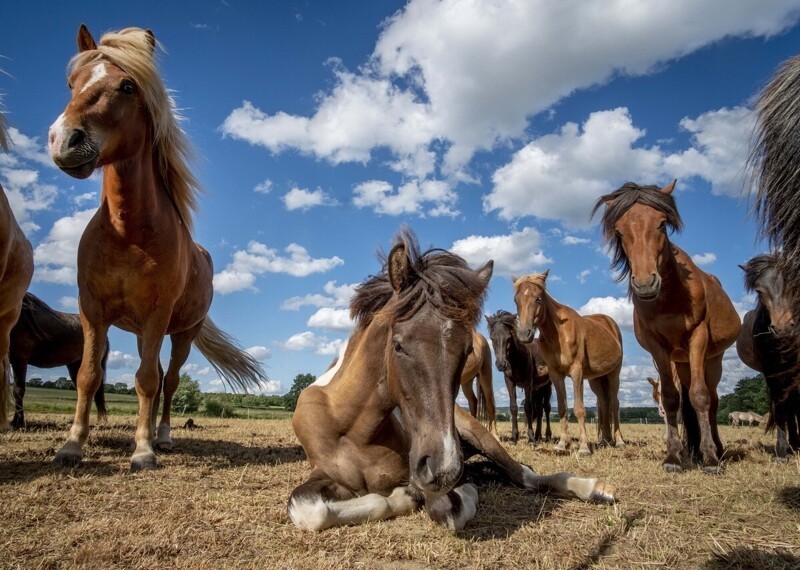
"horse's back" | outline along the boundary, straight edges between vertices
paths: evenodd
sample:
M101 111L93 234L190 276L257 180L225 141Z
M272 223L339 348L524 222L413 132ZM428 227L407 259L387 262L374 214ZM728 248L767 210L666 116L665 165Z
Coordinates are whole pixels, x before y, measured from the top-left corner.
M584 364L584 368L588 367L598 375L604 375L620 365L623 357L621 332L616 322L610 316L603 314L593 314L581 317L584 330L584 337L586 345L585 355L590 362Z

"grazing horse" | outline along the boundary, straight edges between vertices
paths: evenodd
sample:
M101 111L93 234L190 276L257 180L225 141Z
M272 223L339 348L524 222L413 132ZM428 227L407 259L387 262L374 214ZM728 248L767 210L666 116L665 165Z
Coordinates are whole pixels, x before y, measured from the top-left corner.
M800 314L800 147L797 143L800 138L800 107L796 104L800 98L800 56L795 56L782 64L768 84L757 97L754 107L756 118L754 141L748 161L756 193L756 211L760 223L762 235L766 236L774 250L782 252L779 261L784 282L784 293L790 304L791 314ZM800 374L796 374L792 382L794 386L800 388ZM796 354L800 349L800 335L795 334ZM794 392L786 391L782 398L794 396Z
M495 366L504 376L509 398L512 427L511 441L515 444L519 438L518 421L517 388L522 388L524 393L524 404L527 427L527 436L530 444L542 439L541 426L541 411L546 410L546 438L551 439L551 432L549 419L552 385L546 366L542 366L537 360L537 343L522 343L516 335L516 315L500 309L494 315L486 316L487 324L495 354ZM533 417L537 422L536 433L532 428Z
M749 427L753 427L753 423L762 424L766 418L751 411L743 412L739 411L735 411L728 414L728 419L731 426L736 427L740 427L746 423Z
M469 268L463 259L442 249L420 253L414 236L406 229L389 253L383 272L359 285L349 307L357 325L333 376L325 385L313 384L300 393L292 425L313 469L308 479L292 491L287 508L289 519L298 527L316 531L335 526L383 519L411 512L421 504L436 523L459 530L475 515L478 496L473 484L459 484L466 458L478 452L497 464L516 485L586 500L614 501L613 489L594 479L580 479L564 473L542 477L512 459L495 438L475 419L455 403L463 367L473 346L472 333L480 317L480 310L493 267L491 261L476 271Z
M536 329L540 332L539 343L541 355L546 364L557 395L561 432L555 447L557 453L564 453L571 441L568 431L568 414L565 383L565 376L572 377L574 392L574 412L579 424L579 455L590 455L585 422L585 408L583 398L583 380L588 379L590 387L597 397L598 423L602 443L625 447L619 424L619 378L623 357L622 337L619 327L611 317L600 314L581 316L573 309L556 301L545 289L549 269L542 273L514 278L514 297L518 312L517 335L522 342L532 342Z
M485 337L477 331L473 331L473 348L465 364L461 380L461 387L468 404L471 415L481 421L493 435L497 437L495 401L492 382L491 355L491 350ZM477 397L474 391L472 382L477 377Z
M8 357L11 330L18 320L22 306L22 300L33 276L33 254L32 247L20 228L14 216L4 191L0 185L0 432L9 429L8 415L9 393L9 370ZM8 151L8 141L3 117L0 113L0 150Z
M605 205L602 225L604 238L613 250L613 267L620 270L619 280L629 279L629 292L634 306L634 330L638 343L652 355L661 380L662 397L668 425L667 453L663 465L668 472L681 472L680 455L682 447L677 428L677 412L682 411L688 450L694 455L701 453L706 473L720 473L719 461L724 451L718 433L716 419L718 404L717 386L721 377L724 351L736 340L740 326L738 314L716 277L699 269L688 254L669 241L668 229L679 230L682 224L672 193L675 186L674 182L663 188L627 183L613 192L598 198L591 215ZM682 400L674 384L674 370L682 386Z
M28 364L40 368L50 368L66 366L71 380L75 383L82 359L84 340L79 315L54 310L43 301L31 293L26 293L22 303L22 309L18 322L11 331L10 340L9 359L14 375L15 412L11 427L18 429L25 426L23 403ZM103 383L94 395L95 404L100 418L104 418L107 414L104 395L104 384L109 345L106 340L106 350L102 358Z
M68 73L71 101L49 130L49 150L56 165L72 177L85 178L104 166L100 207L86 227L79 244L77 265L80 315L85 339L84 352L77 382L78 397L75 418L66 443L55 456L55 463L66 467L79 464L89 429L88 421L90 401L102 381L101 359L106 349L106 332L112 324L136 335L141 363L135 375L139 411L131 469L156 469L156 456L152 445L171 450L170 405L179 380L179 373L193 342L225 381L242 390L257 385L266 377L259 363L235 344L232 338L215 326L207 316L213 295L211 255L191 239L192 217L199 185L187 167L188 142L176 119L173 102L159 76L154 59L156 44L152 31L135 28L105 34L97 45L86 27L81 25L77 37L79 52L69 63ZM171 336L172 346L169 368L164 376L158 357L165 334ZM164 398L161 424L155 429L162 384Z
M794 384L797 373L798 347L795 342L797 331L790 300L787 295L781 260L779 254L763 254L753 258L743 266L745 287L748 291L757 293L756 307L745 315L737 343L737 351L742 361L750 367L764 374L769 396L770 410L766 425L767 432L776 427L777 436L774 461L787 462L787 452L800 450L800 389ZM729 416L731 420L752 422L751 418L730 417L743 412L734 412ZM763 419L750 412L761 424Z

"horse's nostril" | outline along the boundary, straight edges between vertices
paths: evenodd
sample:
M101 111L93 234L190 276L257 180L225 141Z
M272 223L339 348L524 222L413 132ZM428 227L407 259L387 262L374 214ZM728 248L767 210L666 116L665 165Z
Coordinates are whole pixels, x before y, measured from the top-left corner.
M68 144L69 149L79 145L85 140L85 132L77 128L71 135Z

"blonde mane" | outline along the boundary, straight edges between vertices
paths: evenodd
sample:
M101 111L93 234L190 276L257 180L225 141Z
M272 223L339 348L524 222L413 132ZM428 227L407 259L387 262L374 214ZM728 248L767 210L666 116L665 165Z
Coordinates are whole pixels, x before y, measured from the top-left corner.
M155 63L153 37L149 32L140 28L127 28L117 32L108 32L102 36L96 49L80 52L71 59L68 65L68 75L77 68L96 61L105 60L122 69L130 75L142 94L152 122L154 141L153 152L157 155L160 172L167 190L184 224L191 231L193 223L192 215L197 209L197 194L201 186L189 169L187 164L192 155L192 149L185 134L178 124L181 119L176 110L174 101L162 81Z
M547 273L540 273L534 274L525 275L519 278L514 281L514 289L515 291L521 286L525 283L530 283L539 287L546 291L546 283Z

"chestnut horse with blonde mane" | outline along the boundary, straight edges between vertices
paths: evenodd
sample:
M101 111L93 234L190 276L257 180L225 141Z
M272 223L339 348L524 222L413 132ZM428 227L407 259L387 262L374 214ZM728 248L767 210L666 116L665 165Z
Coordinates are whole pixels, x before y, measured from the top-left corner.
M517 334L521 342L533 342L536 329L540 331L539 344L541 356L547 364L551 380L556 391L561 430L559 441L555 445L555 452L564 453L572 442L568 432L568 422L565 377L570 376L573 382L574 396L574 412L579 424L579 455L590 455L585 422L586 413L583 397L583 380L588 379L591 390L597 395L598 425L602 444L613 444L618 447L625 446L619 423L619 379L623 358L623 347L620 329L611 317L601 314L582 316L571 308L556 301L545 289L549 269L542 273L514 278L514 297L518 313Z
M634 310L634 331L639 344L652 355L660 376L662 397L667 423L667 453L663 465L668 472L681 472L681 441L678 436L677 415L681 409L688 450L693 455L701 454L706 473L719 473L723 447L718 434L716 415L719 401L717 387L721 377L724 351L736 341L740 327L739 317L732 303L716 277L701 270L685 252L669 241L668 229L680 230L682 223L672 194L676 181L663 188L627 183L617 190L598 199L591 214L605 206L602 224L604 238L613 250L613 267L620 270L619 280L628 279ZM683 397L679 396L674 380L673 369L679 378Z
M542 477L512 459L498 441L474 418L454 403L465 363L473 347L472 332L477 324L493 265L491 261L475 272L460 257L440 249L421 253L412 234L406 230L389 253L383 272L359 285L349 307L356 324L344 354L327 383L312 385L302 391L291 423L313 469L308 479L292 491L287 508L289 519L298 527L318 531L335 526L384 519L413 511L421 505L436 523L459 530L476 514L478 495L472 483L460 484L465 458L481 453L497 465L513 483L526 489L551 491L557 495L606 502L614 500L613 488L594 479L580 479L564 473Z
M471 415L479 420L494 436L498 437L496 422L496 410L492 379L491 350L485 337L477 331L473 331L473 348L468 357L462 373L461 384L462 390L467 401ZM477 378L477 397L473 388L472 381Z
M19 317L23 299L33 275L33 252L30 244L16 221L4 191L0 185L0 432L9 429L8 413L9 395L9 379L10 365L7 357L10 344L10 334ZM0 112L0 150L8 151L8 139L3 116Z
M72 177L85 178L103 166L101 204L82 235L78 251L78 282L80 315L85 338L82 363L77 380L78 397L74 421L65 445L57 453L53 462L63 466L77 465L82 457L82 448L88 436L90 403L102 379L101 361L106 347L106 333L112 324L136 335L141 362L134 379L140 404L131 469L155 469L157 462L153 446L171 450L170 405L179 380L179 369L186 360L193 342L226 382L243 389L259 385L266 377L259 363L206 317L213 297L211 255L191 239L192 217L199 185L187 167L188 142L176 119L172 100L162 82L154 60L157 45L152 31L135 28L104 34L98 45L83 24L77 38L79 53L69 62L68 73L71 101L50 129L49 146L54 163ZM165 375L158 358L165 334L172 337L171 359ZM161 424L155 428L162 385L164 397Z

